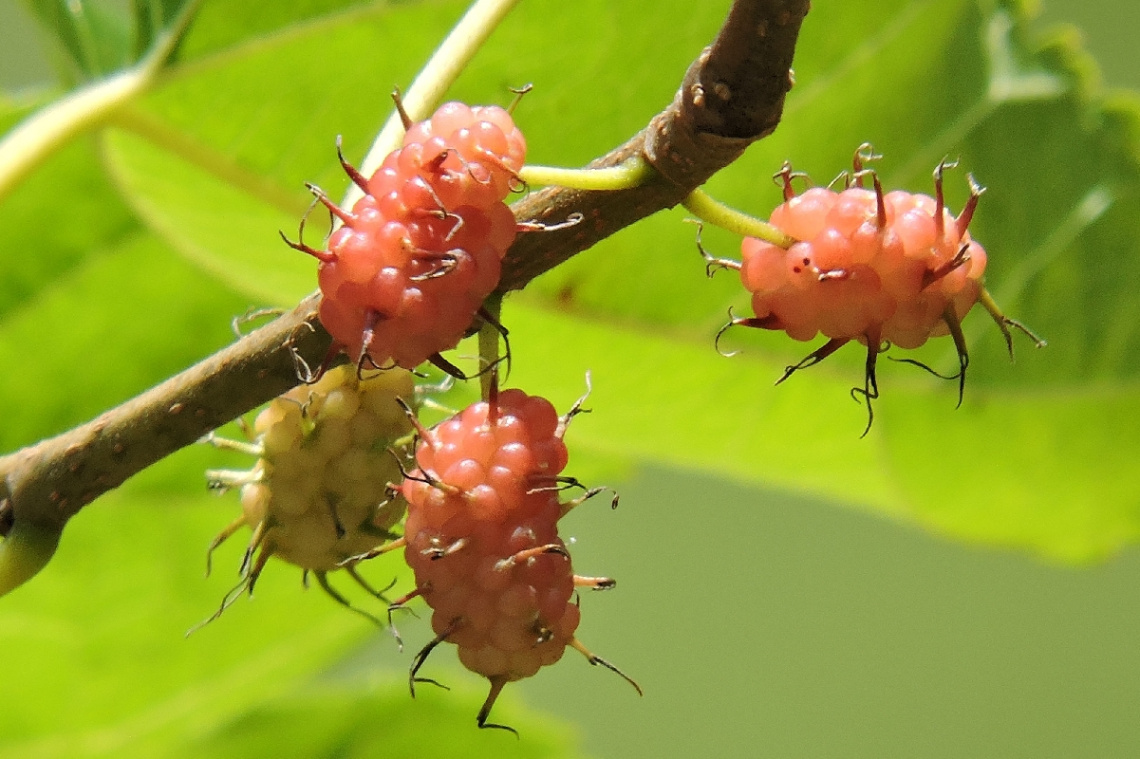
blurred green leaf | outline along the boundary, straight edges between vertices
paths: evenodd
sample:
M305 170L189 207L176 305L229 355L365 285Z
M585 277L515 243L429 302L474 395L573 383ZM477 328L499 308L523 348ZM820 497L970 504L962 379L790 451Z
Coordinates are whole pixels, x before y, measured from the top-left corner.
M163 151L129 133L111 131L104 140L113 175L140 218L179 250L183 255L216 278L246 294L256 304L285 307L294 304L314 289L312 262L284 245L276 230L288 230L292 237L297 213L304 213L304 202L297 202L291 214L196 166Z
M66 79L84 81L103 78L140 60L152 46L160 32L169 26L189 0L41 0L24 0L25 5L49 33L57 48L55 52L63 59Z
M1140 536L1140 472L1112 467L1100 449L1136 456L1132 435L1120 435L1140 355L1133 282L1140 278L1137 226L1140 108L1135 95L1106 96L1096 89L1095 68L1067 32L1032 39L1028 15L1015 4L902 2L871 12L857 4L813 4L796 57L797 82L779 130L709 182L710 193L761 216L780 201L778 187L765 181L786 159L824 182L849 165L854 146L870 140L885 157L879 167L887 186L930 192L932 167L944 156L960 157L964 173L948 182L949 201L959 208L966 194L965 169L988 185L973 228L990 253L989 286L1006 312L1046 335L1051 345L1039 352L1017 334L1018 364L1010 366L1000 334L982 313L966 321L972 356L965 408L952 414L955 388L913 369L880 361L881 398L870 440L858 441L862 423L847 390L861 384L863 352L854 346L773 390L770 383L820 343L799 345L782 334L731 332L725 346L745 352L718 365L710 345L730 306L747 313L747 296L730 274L697 285L702 266L680 213L662 214L622 232L547 275L521 297L527 315L509 321L517 350L541 354L532 382L549 385L556 366L607 368L609 380L638 387L614 402L645 409L643 424L582 433L598 445L636 458L686 465L866 506L971 540L1024 548L1065 560L1086 560L1112 552ZM943 339L912 355L938 368L954 371L953 346ZM717 255L734 256L740 241L712 229L704 240ZM559 123L528 125L532 133L590 134L588 125ZM535 308L558 314L557 342L531 322ZM1005 404L1018 408L1016 425L1007 415L977 412ZM976 456L983 441L1008 448L1005 455ZM675 420L654 418L680 402L685 410ZM705 360L677 348L686 343L702 348ZM1067 445L1039 446L1036 440L1067 440Z
M770 377L779 375L779 364L725 359L703 345L679 343L666 336L652 338L639 329L602 325L592 320L511 303L504 308L504 321L511 325L513 360L511 383L524 387L539 387L560 408L566 408L582 392L584 372L591 371L593 389L588 406L596 412L573 423L567 441L599 455L716 472L738 481L762 479L793 491L810 482L812 491L844 503L894 512L903 510L878 447L857 439L866 413L844 393L831 392L834 382L810 372L773 390Z
M171 23L188 0L131 0L131 12L134 23L134 43L132 60L137 60L142 57L155 41L158 34Z
M459 688L455 694L422 690L415 702L408 697L406 671L411 653L399 654L392 637L334 603L317 588L304 592L298 569L273 560L262 575L254 598L240 598L220 619L186 637L186 631L212 613L235 580L246 532L235 536L215 553L213 577L202 580L206 545L239 510L237 499L207 496L201 466L202 447L186 450L153 467L147 478L181 483L178 491L131 483L120 493L105 496L98 509L71 522L57 558L34 582L6 598L0 621L0 646L5 652L5 672L0 681L0 702L5 703L5 729L0 738L0 757L28 759L141 756L362 756L381 751L387 756L449 755L572 756L567 729L523 713L506 697L495 715L523 732L521 744L510 735L475 739L474 716L486 694L476 677L437 657L432 664ZM396 558L385 556L362 569L381 586L395 575L403 588L412 582L407 568ZM382 616L379 604L334 573L329 580L363 607ZM403 629L414 641L425 633L411 617ZM365 640L375 640L363 656L349 656ZM45 704L65 704L67 709L44 709Z
M127 4L102 0L24 0L25 4L38 20L54 37L58 50L66 61L71 78L82 80L99 78L132 64L132 22Z
M406 0L287 0L271 3L205 2L194 23L194 31L182 47L183 60L205 57L246 43L257 44L258 40L278 34L289 34L294 28L309 22L320 24L339 14L378 5L407 5Z
M699 346L680 345L667 336L649 337L637 329L606 326L591 320L512 304L503 312L515 345L512 382L524 387L540 386L563 408L579 395L584 371L592 371L594 391L589 405L597 412L574 423L568 438L577 451L585 448L593 455L717 473L738 482L762 481L789 492L809 492L833 502L919 523L932 531L961 539L1033 550L1055 559L1078 562L1105 556L1140 539L1140 482L1131 465L1140 444L1135 421L1140 400L1134 388L1098 384L1081 392L1017 391L980 387L970 390L962 407L955 410L953 390L933 394L917 370L886 366L880 382L891 387L867 439L858 439L866 413L830 376L814 370L772 389L771 380L781 374L782 364L762 358L723 358Z
M298 224L312 198L303 185L312 180L337 197L348 184L336 160L335 135L344 134L347 154L362 154L391 105L389 94L396 81L408 81L437 41L428 35L405 35L399 30L426 26L441 10L416 4L337 15L323 23L285 30L238 48L223 57L188 66L146 100L142 108L119 121L130 132L112 132L107 139L107 161L127 199L145 220L180 252L261 304L289 305L314 289L314 262L286 247L277 231L296 239ZM330 78L326 69L312 64L330 49L382 49L393 63L393 79L377 77L371 68L353 77ZM316 245L327 228L327 213L313 212L307 239ZM449 12L457 19L463 5L451 2Z
M98 249L112 243L139 226L108 180L91 140L79 140L57 153L13 192L0 207L0 247L4 276L0 278L0 319L33 297L37 292L82 263Z
M651 459L691 465L866 505L969 540L1024 547L1058 558L1080 561L1110 553L1140 536L1140 472L1111 465L1116 452L1135 457L1135 436L1123 433L1140 354L1134 282L1139 279L1137 98L1106 99L1095 89L1089 60L1063 34L1034 42L1020 13L990 4L903 3L885 26L866 28L881 17L854 5L841 8L815 3L796 56L797 82L780 129L709 183L713 194L762 215L779 201L777 188L761 180L787 159L825 181L846 165L853 147L868 139L885 155L881 168L886 186L928 191L930 168L948 154L990 186L975 217L975 232L990 253L989 285L1005 310L1046 335L1051 345L1038 352L1016 335L1019 361L1010 367L999 333L982 314L966 321L972 356L965 408L953 414L954 386L880 360L882 394L870 440L856 441L861 425L851 410L840 415L832 403L848 404L847 389L861 383L862 350L852 347L774 390L767 387L791 363L811 351L780 334L730 335L726 346L746 351L730 361L735 378L704 372L670 348L653 361L629 365L657 369L642 381L662 398L691 398L694 390L725 401L717 410L698 402L670 436L658 429L621 447ZM708 346L729 305L747 313L747 297L730 275L696 287L701 265L674 215L660 215L605 242L552 273L525 297L532 308L544 292L549 303L599 325L617 320L645 342L643 327ZM942 339L916 355L938 368L953 367L953 349ZM799 412L782 418L765 413L763 401L736 399L745 389L771 403L798 403ZM738 242L723 234L704 238L718 255L732 255ZM773 451L724 442L731 437L781 441ZM695 415L709 435L684 443ZM949 183L952 203L963 202L965 178ZM982 445L1002 447L979 456Z
M1045 334L1053 344L1038 354L1020 342L1023 363L1011 371L1000 336L982 316L968 320L973 346L972 385L1032 386L1040 382L1055 385L1108 376L1129 377L1135 372L1137 334L1112 329L1131 308L1126 275L1139 260L1132 246L1137 170L1135 138L1136 105L1120 103L1107 110L1089 81L1081 53L1057 40L1044 46L1025 40L1024 21L1013 11L987 3L909 3L881 16L857 6L813 6L796 58L797 88L791 93L782 127L709 183L714 195L762 216L780 201L778 188L766 180L786 159L824 183L849 165L855 145L870 140L885 157L879 167L886 186L931 192L930 171L943 156L960 157L962 166L989 187L975 218L977 236L991 253L988 283L1004 308ZM662 216L620 234L547 276L540 291L565 299L567 292L576 311L671 326L680 335L704 341L723 322L729 304L746 311L748 299L732 277L723 275L704 287L692 286L693 269L700 269L689 235L681 234L674 219ZM777 334L739 338L789 363L810 351ZM739 241L711 232L706 240L719 255L732 255ZM948 178L948 196L958 208L967 194L964 174ZM920 355L947 367L953 352L947 341ZM855 368L863 358L849 348L846 366ZM1084 250L1100 251L1092 261L1081 255Z
M316 682L248 710L218 729L168 754L172 757L209 757L242 759L253 756L271 756L281 759L396 757L453 756L499 759L531 757L562 759L578 756L573 735L566 727L548 719L539 719L514 706L509 695L496 704L495 719L518 729L520 737L492 731L472 735L473 720L486 694L468 686L451 693L418 688L416 700L409 698L406 680L388 675L381 680L348 687Z
M180 743L328 663L369 631L366 624L316 593L301 594L298 571L275 564L266 569L255 600L243 599L220 620L186 639L185 631L215 610L236 572L241 546L225 546L214 563L219 573L207 583L201 580L205 546L237 510L236 503L207 505L203 477L176 457L159 466L178 468L184 482L199 484L200 497L141 496L137 493L108 496L100 506L100 519L75 519L65 536L59 556L35 582L7 599L0 625L6 664L0 690L5 707L5 732L0 738L0 755L18 757L143 756L159 734L163 743ZM44 710L46 703L67 704L66 710ZM162 529L155 529L155 514L162 513Z
M0 374L0 397L7 399L5 422L0 428L0 448L10 450L63 431L143 391L233 340L230 319L248 309L247 301L220 287L182 260L151 235L141 232L88 255L73 269L42 285L34 297L0 318L0 363L21 369Z

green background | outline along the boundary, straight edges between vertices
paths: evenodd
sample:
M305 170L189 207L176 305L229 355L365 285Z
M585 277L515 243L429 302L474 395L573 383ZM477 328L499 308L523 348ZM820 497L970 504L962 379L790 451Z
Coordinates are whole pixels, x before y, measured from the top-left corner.
M1080 569L1011 551L955 543L915 527L781 491L736 484L703 473L658 465L638 469L618 483L623 505L614 513L597 503L566 520L578 571L618 577L616 591L583 597L583 641L637 678L647 693L641 700L621 680L574 657L509 690L504 705L536 755L557 749L602 757L671 756L884 757L1126 757L1140 755L1140 556L1134 548ZM0 756L147 755L170 734L197 736L186 747L206 755L256 756L277 741L288 723L293 756L347 756L365 744L379 757L390 747L419 746L423 756L447 755L451 735L473 752L515 751L510 735L479 733L470 725L483 686L442 649L432 658L433 676L458 687L453 693L425 689L414 703L391 695L407 664L386 633L372 633L313 592L301 596L292 570L269 571L256 599L238 604L217 624L190 638L162 676L187 684L176 699L146 681L148 657L166 656L167 642L193 623L175 603L164 617L163 596L200 597L204 616L226 587L223 580L200 581L200 548L231 515L235 504L193 497L170 499L162 484L192 468L218 465L211 452L191 451L148 473L76 520L57 559L33 584L0 603L0 643L7 635L0 699L40 700L43 713L9 728L0 714ZM1140 87L1133 3L1051 3L1045 4L1046 20L1080 19L1110 83ZM94 725L115 710L93 692L63 704L78 679L115 682L124 667L136 668L113 697L138 704L137 716L98 728L52 733L59 711ZM0 0L0 30L17 43L0 50L0 72L7 87L35 83L34 69L22 67L35 49L33 35L9 34L16 6ZM244 300L221 297L201 305L201 315L243 311ZM962 462L948 455L933 471L955 482ZM125 618L115 612L130 598L147 598L152 606ZM263 648L255 637L260 627L273 628L282 642ZM31 639L56 659L50 671L25 643ZM82 392L81 377L67 376L52 391ZM314 678L290 658L325 661ZM92 593L76 604L73 588L91 578ZM140 626L145 626L156 651L138 648ZM172 534L157 540L152 524L167 521ZM303 644L280 632L292 626L309 637ZM410 638L422 638L423 628L409 619ZM308 614L321 619L310 627L297 621ZM596 399L594 418L608 413ZM219 561L235 559L235 545Z

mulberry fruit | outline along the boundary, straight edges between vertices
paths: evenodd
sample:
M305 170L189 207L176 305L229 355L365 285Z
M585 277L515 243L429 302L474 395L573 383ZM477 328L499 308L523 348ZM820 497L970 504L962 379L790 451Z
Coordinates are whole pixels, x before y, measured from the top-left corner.
M569 420L580 410L580 402L561 418L547 400L513 388L500 392L493 384L489 400L475 404L431 430L421 429L416 456L417 468L408 474L401 489L409 504L404 538L405 558L415 572L416 588L395 605L421 595L431 608L435 639L417 655L411 672L412 683L430 651L445 640L458 646L460 661L469 669L488 678L492 689L477 719L479 727L504 727L487 722L492 707L504 684L534 675L541 667L559 661L568 645L583 653L592 664L600 664L628 678L609 663L589 652L575 637L581 614L574 600L575 588L609 589L616 585L612 579L574 575L567 546L558 535L557 521L573 507L602 490L595 487L572 501L560 502L560 493L578 481L560 475L567 463L567 450L562 438Z
M213 540L209 553L244 526L253 530L240 570L241 579L211 620L217 617L244 591L251 592L264 566L273 555L314 575L319 585L338 602L377 621L352 605L328 583L326 574L341 568L374 596L384 598L358 572L350 560L394 538L390 531L405 516L406 502L398 493L390 496L386 485L400 478L401 460L410 460L411 426L402 400L415 398L411 373L394 369L360 380L354 367L343 365L330 370L313 386L299 386L274 400L256 417L252 444L210 437L213 444L254 454L259 459L249 471L211 470L207 475L212 489L240 489L242 513Z
M753 237L744 237L741 262L713 258L701 249L710 266L738 269L744 286L751 294L753 318L732 317L717 339L732 325L783 331L796 340L809 341L821 333L828 341L800 362L787 368L779 383L798 370L818 363L852 340L866 345L865 385L852 391L866 400L871 425L871 401L878 397L875 358L891 344L906 349L919 347L932 337L951 334L959 356L959 404L970 357L959 323L980 300L997 322L1012 352L1010 325L1028 333L1039 346L1045 344L1022 325L1002 315L981 284L988 260L984 249L967 231L983 189L970 177L970 198L957 218L944 206L943 172L952 165L942 161L934 171L935 197L898 191L884 193L877 175L864 167L864 162L876 157L866 143L855 153L854 170L842 191L814 186L796 196L791 187L794 175L787 163L777 177L783 180L785 200L771 215L771 226L791 241L786 247ZM872 188L863 186L870 176Z
M502 257L517 235L516 220L504 200L517 184L526 149L525 140L506 110L496 106L472 107L453 102L441 106L429 120L408 126L402 147L392 152L370 178L364 176L340 157L344 170L365 194L349 211L337 207L324 193L312 187L317 199L344 223L330 237L325 251L286 241L319 259L320 320L335 341L360 365L414 367L429 359L453 375L457 371L438 354L457 345L483 303L499 282Z

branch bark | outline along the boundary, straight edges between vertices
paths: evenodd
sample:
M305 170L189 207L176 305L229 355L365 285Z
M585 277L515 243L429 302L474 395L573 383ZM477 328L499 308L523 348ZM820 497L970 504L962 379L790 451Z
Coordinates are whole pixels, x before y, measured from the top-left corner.
M633 189L606 192L582 191L551 186L524 198L512 206L517 218L557 225L574 212L584 214L583 222L563 230L519 237L504 259L502 290L521 289L533 278L631 224L662 209L673 207L718 171L733 162L753 142L771 133L779 123L786 94L792 85L791 64L800 25L809 8L809 0L737 0L716 40L691 64L672 103L629 141L589 164L590 169L615 166L640 153L657 170L650 180Z
M736 0L716 40L692 63L672 103L633 138L591 163L591 167L614 166L641 154L656 169L648 181L636 188L606 192L550 187L526 196L512 207L518 220L557 224L573 213L583 214L583 222L563 230L521 235L505 256L500 291L522 289L529 281L617 231L657 211L674 206L715 173L735 160L750 143L769 134L777 126L791 82L791 61L802 20L809 9L809 0ZM0 459L0 534L35 532L57 536L66 522L87 504L134 474L225 423L297 385L296 357L316 366L323 360L332 342L316 318L316 294L285 315L140 396L71 431ZM6 584L0 579L0 594L27 577Z

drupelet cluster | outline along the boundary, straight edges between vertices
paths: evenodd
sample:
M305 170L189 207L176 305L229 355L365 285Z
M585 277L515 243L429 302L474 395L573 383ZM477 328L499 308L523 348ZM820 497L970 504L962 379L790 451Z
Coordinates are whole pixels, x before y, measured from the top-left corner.
M869 431L873 415L871 401L877 398L876 357L891 346L916 349L933 336L952 335L960 364L957 373L948 378L958 380L960 403L970 358L960 322L976 303L982 303L1000 329L1012 356L1011 326L1025 333L1040 347L1046 344L1023 325L1003 315L981 283L988 262L985 250L971 236L968 229L983 189L969 176L970 197L957 217L946 208L943 190L943 172L954 165L943 161L934 170L935 197L899 191L884 193L877 175L863 166L866 161L879 158L866 143L855 152L852 172L845 175L844 190L812 187L796 195L791 182L799 176L786 164L776 176L783 184L785 201L773 211L769 223L752 220L751 227L761 227L768 240L745 236L742 245L742 262L712 257L697 241L710 275L719 267L738 270L744 287L750 293L754 317L731 317L717 338L717 342L732 325L783 331L796 340L807 341L822 333L829 340L798 363L787 367L779 383L796 371L822 361L851 340L867 346L863 386L852 389L853 396L867 402ZM936 373L919 361L904 359Z
M326 250L316 250L300 242L289 244L319 258L319 285L323 295L319 314L323 326L357 363L385 367L393 365L411 369L459 343L484 300L498 284L502 257L516 236L516 221L504 200L517 184L526 151L525 139L506 110L496 106L474 107L451 101L440 107L428 120L408 126L402 147L392 152L370 178L364 176L342 159L343 168L365 194L349 211L340 208L317 190L317 196L344 224L329 237Z
M897 191L884 194L876 177L873 190L856 185L840 191L815 186L793 197L787 181L787 200L773 211L770 223L796 241L788 249L754 238L744 238L740 274L745 288L751 292L756 326L781 330L797 340L808 341L820 333L833 340L857 340L876 347L882 340L902 348L917 348L930 337L948 334L978 300L986 264L986 252L967 232L981 190L974 184L965 210L956 219L944 205L940 165L936 182L936 197Z
M242 581L228 597L219 613L244 590L251 590L266 563L273 555L314 574L321 586L340 603L349 604L327 583L326 574L342 567L367 590L379 596L347 561L392 539L390 531L403 518L407 506L402 496L387 497L386 484L400 476L401 459L409 461L412 426L401 403L415 398L411 373L397 369L361 379L353 366L331 368L314 386L299 386L277 398L258 414L253 426L254 440L248 443L211 438L213 444L258 455L257 463L248 471L212 470L206 474L214 489L240 488L242 514L214 539L210 551L245 526L253 531L241 570Z
M413 682L428 653L442 641L454 643L465 667L490 679L491 691L477 719L481 727L500 727L486 721L501 688L507 683L534 675L540 668L560 660L567 646L575 647L593 663L614 668L585 649L575 636L581 615L574 599L575 587L613 588L613 579L575 576L565 542L558 536L557 521L573 507L598 491L591 489L578 498L562 504L559 493L577 482L560 475L567 463L567 450L562 438L568 421L580 407L560 418L548 400L512 389L492 393L489 401L476 403L430 430L422 429L416 455L417 468L407 475L401 489L409 504L405 530L405 558L415 573L416 589L398 603L420 595L432 609L432 626L437 636L417 657L412 670Z

